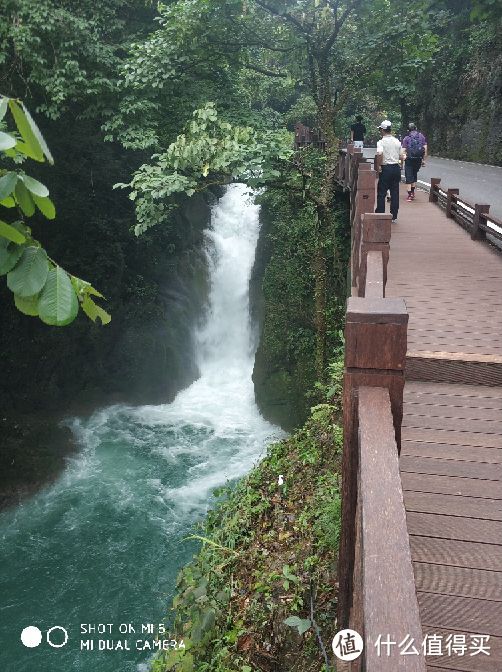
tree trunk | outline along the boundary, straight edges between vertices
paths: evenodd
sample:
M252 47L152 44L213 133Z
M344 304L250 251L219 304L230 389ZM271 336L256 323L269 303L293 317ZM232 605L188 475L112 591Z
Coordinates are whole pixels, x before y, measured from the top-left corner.
M408 127L409 121L409 111L407 102L405 98L401 96L400 101L401 123L401 132L403 136L406 135Z
M319 128L326 141L326 163L320 193L319 204L317 210L317 248L313 262L315 282L315 316L316 338L316 375L320 381L324 380L326 373L327 358L326 351L326 340L327 330L326 309L328 280L327 261L324 244L332 229L331 224L334 190L334 180L338 157L338 141L334 129L335 112L331 93L329 69L327 63L319 62L319 91L318 118ZM336 239L332 243L336 246Z

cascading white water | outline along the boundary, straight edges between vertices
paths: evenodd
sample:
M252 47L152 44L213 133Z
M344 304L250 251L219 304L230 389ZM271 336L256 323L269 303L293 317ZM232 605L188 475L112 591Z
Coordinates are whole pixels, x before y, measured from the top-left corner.
M170 405L141 407L130 412L151 426L164 424L175 426L181 423L205 428L207 435L197 445L191 444L188 449L192 456L197 452L201 459L187 471L186 482L169 491L170 496L184 509L206 501L212 489L225 482L239 477L248 471L269 439L277 436L277 429L263 419L255 404L252 374L256 345L253 341L249 310L249 284L259 232L259 207L254 202L249 189L242 184L230 185L213 211L211 228L205 231L210 283L208 307L196 339L200 378L179 394Z
M249 315L249 282L259 231L258 209L244 185L231 185L213 210L211 227L206 233L210 288L207 311L196 336L199 379L178 395L172 404L131 408L119 406L101 410L86 420L73 420L73 428L83 447L79 455L69 461L67 470L56 483L12 511L0 514L0 584L4 605L0 613L1 669L21 671L37 668L38 672L95 672L133 672L149 654L118 652L80 651L80 623L158 623L165 616L178 569L191 557L194 547L183 540L210 502L212 489L246 474L268 443L281 435L280 430L264 420L257 411L251 377L255 349ZM60 649L24 649L18 637L22 628L31 623L45 629L62 624L70 633L68 645Z
M211 286L208 311L203 328L199 330L197 342L199 346L198 359L202 378L209 377L216 386L233 376L249 388L250 380L248 374L253 365L254 347L250 337L249 304L249 284L259 232L259 207L253 201L251 195L244 185L236 184L229 187L214 212L212 228L206 231L207 245L206 249L211 279ZM230 369L228 375L221 373L221 364Z

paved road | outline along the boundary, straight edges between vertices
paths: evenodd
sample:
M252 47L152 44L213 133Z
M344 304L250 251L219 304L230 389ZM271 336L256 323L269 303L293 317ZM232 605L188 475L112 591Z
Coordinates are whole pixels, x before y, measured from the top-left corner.
M427 158L425 167L420 170L419 179L429 183L431 177L441 178L441 188L459 188L461 197L472 203L491 204L490 214L502 220L502 167L492 166L448 159L433 156ZM366 148L363 153L368 157L373 157L375 153L375 148Z

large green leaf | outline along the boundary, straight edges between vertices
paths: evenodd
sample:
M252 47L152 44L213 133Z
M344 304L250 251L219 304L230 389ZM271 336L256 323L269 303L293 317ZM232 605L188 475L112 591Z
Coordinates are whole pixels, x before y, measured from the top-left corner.
M0 200L4 200L11 194L15 187L17 182L18 177L17 173L11 171L3 175L0 179Z
M0 205L9 208L15 207L16 203L14 199L12 196L8 196L5 198L0 200Z
M21 258L13 270L8 273L7 278L7 284L9 288L13 293L23 297L27 297L37 294L45 284L49 270L47 254L43 248L31 246L25 248Z
M33 316L38 316L38 306L39 294L29 297L22 297L18 295L14 295L14 299L15 305L19 311L26 315Z
M18 143L17 148L28 156L40 162L44 162L44 155L43 150L38 140L33 131L24 109L21 108L15 100L10 99L8 103L18 129L25 143Z
M23 244L26 240L25 236L21 232L11 225L7 223L0 220L0 236L15 243L19 244Z
M100 298L105 298L102 294L93 287L89 282L77 277L72 275L71 280L74 288L78 296L82 297L87 294L96 296Z
M108 324L111 320L111 316L103 309L99 306L92 300L87 293L82 300L82 308L86 315L95 322L98 317L100 318L102 324L104 325Z
M5 150L13 148L16 145L16 141L14 137L13 137L7 133L0 131L0 150L4 151Z
M37 180L27 175L22 175L21 178L27 188L31 193L45 199L49 195L49 191L47 187L43 184Z
M72 322L77 315L79 307L77 296L74 290L68 275L61 267L56 267L49 271L46 282L40 296L38 303L38 311L40 319L45 323L54 326L64 326Z
M0 275L4 275L10 272L14 267L23 253L24 248L16 244L12 243L5 245L1 242L7 242L4 238L0 238Z
M306 632L311 628L312 624L311 619L302 619L297 616L291 616L283 621L288 626L297 628L300 635L304 634Z
M33 199L31 195L22 181L18 179L15 189L15 196L18 203L21 209L26 216L29 217L33 215L35 211L35 205Z
M9 99L3 96L0 102L0 122L4 117L8 108L8 101Z
M213 608L209 608L204 610L202 614L200 623L202 631L206 632L212 629L214 626L216 618L216 613Z
M48 219L54 219L56 215L55 207L53 203L49 197L42 198L33 193L32 192L32 197L35 203L44 216Z
M31 116L31 115L25 105L21 102L22 107L28 123L30 127L33 134L37 140L40 146L48 161L51 165L54 164L54 160L50 151L36 123Z

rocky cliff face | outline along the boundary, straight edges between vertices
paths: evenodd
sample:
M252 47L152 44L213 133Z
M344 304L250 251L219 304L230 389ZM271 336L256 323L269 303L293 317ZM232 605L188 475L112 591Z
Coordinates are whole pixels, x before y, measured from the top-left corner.
M252 316L256 323L259 340L253 373L256 401L264 417L289 431L303 422L309 413L310 401L306 397L306 392L312 388L315 378L313 365L314 339L314 328L310 316L312 308L312 296L309 288L312 281L310 265L305 250L300 251L296 236L302 236L301 224L295 232L294 208L282 194L278 196L269 191L261 197L261 228L254 269L251 280L250 296Z
M418 84L417 117L428 135L431 151L436 154L452 158L502 165L502 34L493 3L494 16L479 22L470 20L470 2L463 9L451 3L452 19L447 32L441 35L439 51L434 64Z

